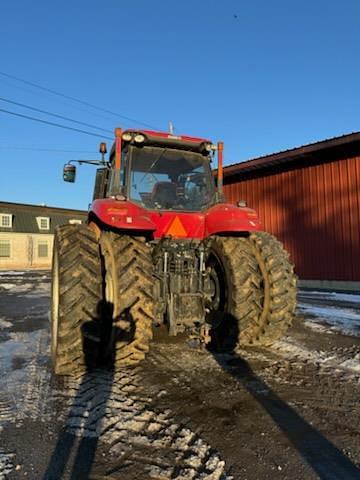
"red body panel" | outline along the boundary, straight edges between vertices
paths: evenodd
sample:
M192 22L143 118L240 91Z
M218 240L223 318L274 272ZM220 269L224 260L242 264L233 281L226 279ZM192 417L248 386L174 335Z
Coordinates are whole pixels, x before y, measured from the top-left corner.
M175 238L203 239L209 236L220 233L236 233L261 230L261 224L255 211L248 208L241 208L231 204L217 204L203 212L184 212L149 210L143 208L133 202L108 199L100 199L94 201L90 212L105 224L113 228L121 230L134 230L151 232L154 238L158 239L166 235L170 235Z
M137 132L142 133L146 135L150 135L151 137L155 137L167 139L169 138L180 139L183 141L187 142L200 143L207 142L211 143L210 140L205 139L201 138L184 135L171 134L168 132L163 132L146 130L128 129L123 131L125 132Z

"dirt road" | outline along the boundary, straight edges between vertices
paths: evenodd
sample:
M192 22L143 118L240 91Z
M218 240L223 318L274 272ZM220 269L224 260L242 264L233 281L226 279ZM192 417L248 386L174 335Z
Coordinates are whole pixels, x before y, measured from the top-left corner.
M42 272L0 272L0 479L121 479L214 479L254 480L269 479L360 479L360 296L301 292L298 316L288 336L269 349L245 349L237 355L216 355L191 349L182 337L169 341L162 331L158 331L149 358L138 367L117 373L100 371L66 380L51 377L49 358L49 274Z

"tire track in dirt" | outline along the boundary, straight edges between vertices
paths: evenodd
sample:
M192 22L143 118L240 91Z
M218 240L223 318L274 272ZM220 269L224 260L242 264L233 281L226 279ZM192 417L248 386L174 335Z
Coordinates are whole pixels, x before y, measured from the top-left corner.
M74 437L99 439L118 460L116 467L122 471L136 465L137 478L197 479L221 480L226 479L225 464L217 452L194 432L175 421L170 410L155 410L150 405L152 399L143 387L139 368L122 370L116 373L98 370L91 373L61 380L52 378L49 367L49 336L47 328L31 328L33 302L41 311L47 302L49 285L43 282L44 277L36 278L34 283L25 277L8 275L0 280L5 285L5 292L11 303L19 292L23 303L13 310L18 319L7 339L0 344L0 433L3 425L23 426L27 419L51 423L57 420L65 425L66 432ZM0 479L14 469L14 454L0 450ZM29 331L23 331L23 324L29 325ZM139 473L139 465L143 472L143 478Z
M48 361L48 335L46 331L40 330L33 332L18 332L10 334L10 339L0 344L0 431L8 424L13 424L17 429L21 427L25 419L31 419L44 422L51 421L53 414L50 404L47 400L50 396L50 374L46 365ZM0 450L0 480L4 478L14 469L13 461L16 454ZM20 367L16 368L18 362Z
M109 452L118 457L117 470L129 468L133 464L142 465L143 476L138 478L189 480L193 479L224 480L228 478L225 472L225 463L217 452L213 449L198 435L190 429L176 423L170 410L157 411L149 406L152 399L148 397L141 385L140 368L123 370L114 374L106 371L97 371L75 378L67 379L64 391L66 393L69 412L65 422L67 432L81 438L97 438L106 444L110 445Z
M17 334L16 341L22 344L21 353L26 356L31 351L33 356L23 368L14 371L0 382L1 387L0 402L0 424L11 423L19 427L27 418L48 423L54 420L54 404L67 405L68 415L64 407L59 413L59 418L64 421L68 433L81 438L97 438L102 442L110 446L109 451L120 459L117 467L123 469L135 464L143 466L144 478L192 479L204 479L215 480L226 479L225 464L218 454L194 432L175 422L171 410L156 411L149 406L152 398L147 395L141 384L140 368L123 370L114 374L109 371L97 371L72 378L66 378L63 385L59 386L60 381L52 380L48 365L48 335L46 331L37 331L30 334ZM11 461L14 455L3 452L1 458L0 473L6 475L14 468Z
M10 453L8 453L4 452L0 447L0 480L6 480L8 474L12 472L14 468L14 465L12 460L15 455Z
M11 349L6 358L12 358L11 362L0 359L0 426L5 423L19 425L27 418L53 423L55 410L58 419L65 425L67 433L81 441L82 438L96 439L118 460L113 464L109 458L106 465L115 475L118 471L121 478L188 479L228 479L223 458L209 444L216 445L216 439L198 430L185 419L186 404L171 405L164 392L170 389L175 396L183 388L190 397L195 392L193 383L202 380L196 389L213 388L214 400L224 387L224 400L227 404L231 394L237 395L236 382L222 385L223 376L214 372L231 371L231 356L221 355L216 358L207 353L190 350L184 345L154 343L147 360L139 367L116 372L97 371L60 382L51 379L48 362L48 330L44 329L30 332L10 332L12 341L0 343L0 358L2 345ZM286 396L289 392L290 404L306 408L310 419L323 418L333 428L335 416L341 424L338 431L350 430L359 418L358 405L354 388L360 388L360 382L356 363L360 351L359 346L335 346L326 352L292 333L275 349L246 349L240 352L240 356L254 363L260 376L272 384L277 383ZM0 449L0 480L16 465L14 454ZM36 295L36 286L28 301L30 313L26 321L31 322L31 311ZM41 293L44 299L45 285L41 285ZM136 475L129 474L132 470L136 468ZM146 375L152 374L146 383ZM335 378L344 381L340 385ZM220 444L219 450L226 455ZM158 403L157 398L165 400Z
M285 349L281 351L259 348L250 348L239 351L238 355L224 354L211 356L208 352L191 351L184 346L161 344L154 345L147 360L148 367L146 383L165 389L159 394L158 405L168 405L182 417L187 416L186 424L191 428L200 428L207 441L214 444L221 452L231 474L240 479L244 472L239 457L249 466L248 445L252 445L255 452L259 449L261 453L258 466L259 476L254 473L248 478L271 478L264 475L262 464L271 466L273 457L280 458L282 454L276 444L286 444L291 437L292 445L288 447L288 458L282 458L282 469L302 472L298 478L318 478L317 474L321 470L323 478L355 478L360 458L357 444L360 415L358 404L360 389L359 377L352 363L343 363L356 357L358 350L357 346L331 348L326 352L316 350L299 342L303 350L312 355L298 355L299 352ZM244 443L237 444L238 455L233 455L227 440L217 440L216 436L220 430L225 437L242 438ZM241 412L256 411L256 405L262 406L258 419L248 413L248 422L241 416ZM268 436L270 431L274 438L274 445L266 444L259 435ZM331 356L331 363L322 368L322 360ZM232 425L238 425L240 434L234 434ZM306 443L297 442L297 431L300 439L305 435ZM305 455L308 461L299 462L299 455ZM214 417L214 427L207 421ZM290 341L299 341L295 334ZM273 427L282 432L274 434ZM252 440L252 436L259 438L258 442ZM320 453L317 449L319 444L323 449ZM315 463L318 456L320 467ZM221 430L224 423L227 430ZM273 424L266 421L270 417Z
M286 337L284 339L275 343L272 347L272 353L277 354L284 358L287 357L299 362L307 362L320 366L326 372L336 374L341 372L349 377L349 379L356 379L360 378L360 346L354 345L348 348L340 347L334 347L328 351L318 350L310 350L304 345L292 338Z
M22 332L12 336L10 340L6 342L12 349L13 359L19 357L25 361L21 368L10 371L5 363L0 369L1 378L0 383L0 422L6 421L15 423L24 418L41 419L44 421L50 420L52 415L50 407L46 399L50 398L50 374L47 367L48 353L48 334L44 331L37 331L30 334ZM7 353L0 348L1 353L0 358Z

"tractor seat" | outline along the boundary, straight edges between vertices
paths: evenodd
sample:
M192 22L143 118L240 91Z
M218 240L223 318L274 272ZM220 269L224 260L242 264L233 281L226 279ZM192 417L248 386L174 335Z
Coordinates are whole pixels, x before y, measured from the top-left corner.
M177 192L176 194L177 189L176 184L172 182L168 182L162 181L164 182L158 182L154 185L151 196L151 199L153 203L158 205L163 208L170 208L176 203L177 199Z

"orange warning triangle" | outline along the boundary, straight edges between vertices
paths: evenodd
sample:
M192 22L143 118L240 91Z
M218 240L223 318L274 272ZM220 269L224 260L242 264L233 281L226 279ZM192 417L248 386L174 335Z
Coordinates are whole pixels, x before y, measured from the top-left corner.
M166 233L175 237L185 237L187 236L187 232L184 227L179 217L177 216L176 216L171 223Z

